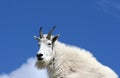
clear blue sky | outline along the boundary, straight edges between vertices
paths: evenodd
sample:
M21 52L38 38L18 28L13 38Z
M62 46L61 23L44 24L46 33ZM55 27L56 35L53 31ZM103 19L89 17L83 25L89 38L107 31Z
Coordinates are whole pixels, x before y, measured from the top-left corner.
M0 73L4 73L2 72L8 73L22 65L29 57L33 57L35 56L38 49L37 43L35 39L34 41L33 35L38 35L38 31L41 24L42 25L44 29L44 33L47 33L50 28L55 25L57 25L57 27L54 33L55 34L59 34L61 35L59 39L62 42L80 47L90 51L100 62L110 67L114 70L119 74L120 74L120 25L120 1L118 0L112 1L114 0L73 0L21 0L1 0L0 3Z

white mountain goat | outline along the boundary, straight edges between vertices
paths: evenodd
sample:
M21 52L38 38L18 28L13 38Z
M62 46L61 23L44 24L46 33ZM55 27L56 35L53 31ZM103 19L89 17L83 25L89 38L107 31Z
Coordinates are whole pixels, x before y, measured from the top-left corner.
M38 40L38 44L40 48L37 54L37 59L36 66L40 69L45 68L47 69L49 78L118 78L118 75L112 70L109 67L105 66L96 60L91 53L83 49L73 46L67 45L58 41L57 40L59 36L60 35L52 36L51 35L55 28L55 26L54 26L47 35L43 35L42 32L42 26L40 29L40 37L36 37L34 38Z

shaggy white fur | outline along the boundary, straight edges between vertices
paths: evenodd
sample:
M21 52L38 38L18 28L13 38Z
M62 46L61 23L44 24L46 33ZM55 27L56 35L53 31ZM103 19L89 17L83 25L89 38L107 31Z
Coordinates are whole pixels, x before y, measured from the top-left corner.
M48 73L49 77L50 78L118 78L118 76L113 70L97 61L90 52L80 48L73 46L67 45L58 41L56 41L54 45L53 52L55 52L55 54L53 58L50 62L46 61L38 61L36 62L36 66L41 69L42 68L47 68Z

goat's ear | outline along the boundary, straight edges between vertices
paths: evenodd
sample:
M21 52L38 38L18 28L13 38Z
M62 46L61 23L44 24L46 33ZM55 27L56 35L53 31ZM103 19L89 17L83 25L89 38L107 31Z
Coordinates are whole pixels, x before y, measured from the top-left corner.
M40 40L40 38L36 36L33 37L39 42Z
M55 36L54 36L52 40L52 44L54 44L54 43L58 38L60 35L59 34Z

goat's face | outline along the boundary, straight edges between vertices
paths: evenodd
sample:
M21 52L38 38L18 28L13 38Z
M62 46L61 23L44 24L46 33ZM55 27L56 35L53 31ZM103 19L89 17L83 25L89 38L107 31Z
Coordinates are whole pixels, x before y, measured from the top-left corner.
M39 52L38 50L36 57L37 55L37 61L36 66L39 68L43 68L50 64L50 63L53 59L55 55L55 53L53 49L54 49L54 44L57 39L59 36L59 35L52 37L51 36L52 33L49 32L48 35L42 35L41 30L40 32L40 39L39 37L35 37L38 41L39 48ZM52 30L53 32L53 29Z
M42 40L41 38L39 44L38 42L39 50L37 54L37 59L40 60L48 60L46 59L50 60L51 56L52 58L54 54L53 55L54 51L53 53L53 47L52 49L53 46L51 40L47 40L46 38L42 38Z

